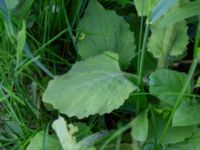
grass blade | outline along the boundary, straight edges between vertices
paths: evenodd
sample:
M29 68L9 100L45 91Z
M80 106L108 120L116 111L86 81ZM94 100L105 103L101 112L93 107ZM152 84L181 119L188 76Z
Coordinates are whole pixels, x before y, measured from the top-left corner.
M193 2L188 3L190 4L186 4L181 7L177 8L170 12L165 16L162 18L159 26L162 28L166 27L167 26L171 25L188 18L191 17L198 15L200 15L200 1L195 1Z
M152 14L151 18L152 16L150 23L154 23L156 21L170 9L176 2L176 0L161 0L154 8Z

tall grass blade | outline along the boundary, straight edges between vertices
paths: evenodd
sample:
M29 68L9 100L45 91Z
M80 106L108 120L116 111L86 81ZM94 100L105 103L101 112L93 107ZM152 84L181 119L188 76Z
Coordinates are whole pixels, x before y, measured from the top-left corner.
M154 8L152 13L151 20L150 22L153 23L156 21L170 9L176 2L176 0L161 0Z
M165 16L162 18L159 26L162 28L166 27L167 26L171 25L188 18L191 17L198 15L200 15L200 1L193 1L195 2L191 2L182 6L182 7L177 8L170 12Z

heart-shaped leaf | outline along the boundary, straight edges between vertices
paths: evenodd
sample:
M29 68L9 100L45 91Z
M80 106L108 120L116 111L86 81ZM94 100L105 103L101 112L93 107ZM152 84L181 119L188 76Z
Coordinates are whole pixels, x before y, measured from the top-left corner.
M128 67L127 66L134 57L135 55L135 49L136 47L134 41L134 36L133 32L130 31L128 23L125 22L122 17L118 16L114 11L107 10L102 7L97 1L98 0L90 0L84 16L80 21L77 30L82 33L79 37L78 48L78 52L83 59L85 59L91 56L94 56L99 54L105 51L113 51L118 53L119 55L120 66L124 68Z

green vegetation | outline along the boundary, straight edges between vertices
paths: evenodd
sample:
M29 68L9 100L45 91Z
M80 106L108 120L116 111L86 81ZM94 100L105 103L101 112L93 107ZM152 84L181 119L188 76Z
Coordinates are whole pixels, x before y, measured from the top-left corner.
M0 149L11 150L114 150L200 150L200 74L199 70L200 52L200 0L194 0L71 0L0 0Z

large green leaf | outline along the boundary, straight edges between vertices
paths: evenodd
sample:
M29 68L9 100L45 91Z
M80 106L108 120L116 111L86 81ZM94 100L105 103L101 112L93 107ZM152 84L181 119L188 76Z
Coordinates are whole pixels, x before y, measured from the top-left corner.
M148 133L148 118L147 114L148 114L147 112L149 111L146 110L143 112L138 116L136 118L133 124L132 129L131 136L132 134L132 136L135 140L144 142L146 140Z
M135 55L135 49L136 47L134 43L134 36L133 32L130 31L128 23L127 23L113 11L106 10L96 1L98 0L90 0L90 1L84 15L83 19L80 20L77 30L81 32L81 35L79 39L78 46L78 52L83 59L85 59L91 56L94 56L104 51L113 51L118 53L119 55L119 59L121 67L126 68L127 66L134 57Z
M166 104L169 106L174 106L175 102L177 99L178 95L179 95L181 90L185 83L185 80L187 80L187 78L186 74L177 72L175 71L164 69L158 69L158 70L151 74L150 77L150 93L160 99L162 104Z
M45 150L43 149L52 150L61 150L61 147L58 140L55 135L45 135L45 132L43 131L38 132L31 140L30 143L27 148L26 150Z
M93 114L101 114L108 113L122 105L132 91L136 90L136 86L135 86L128 80L124 77L120 69L118 62L118 58L115 53L107 52L96 56L89 58L85 61L77 62L67 74L61 76L55 77L55 79L49 82L49 84L43 96L43 100L44 102L52 104L54 108L59 110L62 113L66 114L71 117L76 116L79 118L83 118Z
M148 51L153 54L154 57L158 58L162 58L164 59L169 56L177 56L181 55L185 52L187 43L188 43L187 28L185 22L181 22L163 29L156 28L152 33L149 40L148 47Z
M200 104L194 104L196 105L189 104L184 101L176 111L173 117L173 118L172 122L173 126L188 126L195 125L200 123L200 116L196 114L200 114Z

